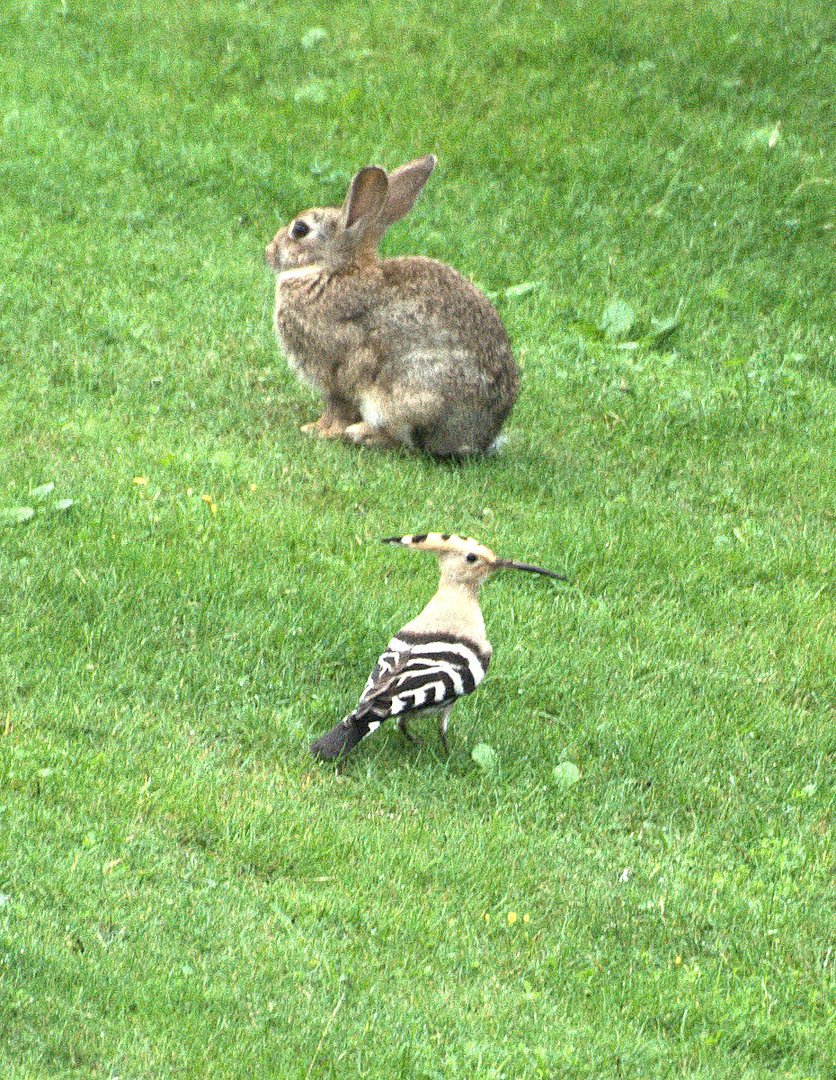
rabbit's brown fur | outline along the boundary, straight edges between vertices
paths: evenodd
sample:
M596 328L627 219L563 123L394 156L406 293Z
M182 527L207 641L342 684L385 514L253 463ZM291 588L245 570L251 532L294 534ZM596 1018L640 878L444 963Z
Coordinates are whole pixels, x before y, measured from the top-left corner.
M377 259L376 247L387 226L409 211L436 162L432 156L405 165L388 175L374 166L361 170L353 180L343 208L316 208L306 211L278 233L266 250L267 261L277 272L275 327L293 370L322 393L326 408L320 420L304 427L323 437L340 437L369 446L393 447L402 444L442 456L482 452L490 449L518 394L519 380L507 335L497 314L485 296L450 266L422 257Z

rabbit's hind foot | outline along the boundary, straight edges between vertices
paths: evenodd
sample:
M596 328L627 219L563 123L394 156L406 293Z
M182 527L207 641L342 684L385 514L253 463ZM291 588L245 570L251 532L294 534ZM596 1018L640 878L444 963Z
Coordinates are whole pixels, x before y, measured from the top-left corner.
M327 408L325 413L316 421L303 424L300 429L303 433L326 439L334 439L343 437L354 417L345 417Z
M300 432L320 438L333 439L339 438L344 434L345 428L341 426L323 426L320 421L315 421L304 424L300 428Z
M400 445L400 441L385 429L380 427L376 427L364 421L347 426L343 434L345 438L356 445L362 445L370 448L385 449L391 449Z

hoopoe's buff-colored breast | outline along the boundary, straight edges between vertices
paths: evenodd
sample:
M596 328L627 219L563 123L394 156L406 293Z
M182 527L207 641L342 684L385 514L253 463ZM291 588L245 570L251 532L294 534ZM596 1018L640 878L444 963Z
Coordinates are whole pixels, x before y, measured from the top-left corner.
M436 593L419 615L405 625L402 632L410 632L422 634L437 634L444 637L461 637L469 639L486 652L491 653L491 647L486 635L485 623L476 594L472 589L458 585L441 584Z

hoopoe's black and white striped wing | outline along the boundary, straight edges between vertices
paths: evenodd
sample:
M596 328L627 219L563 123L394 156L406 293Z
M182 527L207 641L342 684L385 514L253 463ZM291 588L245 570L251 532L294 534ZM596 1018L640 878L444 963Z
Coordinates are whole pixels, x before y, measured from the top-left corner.
M380 673L370 679L354 714L356 721L367 720L372 724L407 712L440 708L473 691L483 679L490 660L490 653L481 650L471 641L458 637L403 632L391 642L381 661L390 656L397 657L389 670L379 660Z
M408 647L398 637L392 639L384 652L379 658L375 666L369 676L360 698L361 703L374 687L394 670L398 663L401 653Z
M388 718L411 712L440 709L473 691L483 679L489 665L491 653L467 639L452 636L403 632L390 642L371 674L356 709L310 748L319 757L333 758L351 749L362 739L373 732Z

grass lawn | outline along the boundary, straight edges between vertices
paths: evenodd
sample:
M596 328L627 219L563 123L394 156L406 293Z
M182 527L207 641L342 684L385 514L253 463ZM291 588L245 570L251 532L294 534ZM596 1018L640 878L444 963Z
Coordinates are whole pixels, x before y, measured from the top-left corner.
M833 777L834 565L836 558L832 88L832 12L826 0L668 0L395 4L182 0L4 0L0 9L0 1074L12 1080L46 1077L833 1077ZM457 465L315 441L298 433L319 403L288 371L271 331L272 277L263 264L263 244L300 208L337 202L360 164L394 165L431 150L440 163L414 213L385 239L387 253L426 253L452 263L496 297L521 366L524 387L498 456ZM446 760L433 733L420 750L386 729L338 769L315 765L306 744L352 707L379 650L436 588L434 559L377 545L376 537L431 529L472 534L502 554L567 572L568 585L508 574L485 587L483 608L496 655L483 687L454 711ZM479 742L494 749L493 765L470 756Z

